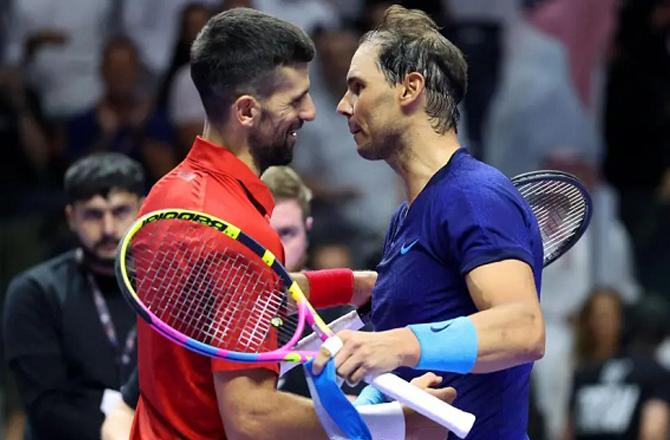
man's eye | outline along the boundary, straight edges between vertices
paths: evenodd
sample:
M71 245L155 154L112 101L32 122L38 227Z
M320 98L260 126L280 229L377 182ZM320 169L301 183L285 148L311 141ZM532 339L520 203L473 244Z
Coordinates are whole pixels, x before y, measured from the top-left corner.
M119 206L121 207L114 208L113 211L113 216L116 218L122 218L126 217L131 214L132 210L133 210L132 207L128 206Z
M278 231L279 235L282 240L289 239L295 236L297 234L296 233L295 229L291 228L289 229L282 229Z
M98 220L102 218L103 217L103 213L102 211L92 210L85 210L82 215L83 219L86 220Z

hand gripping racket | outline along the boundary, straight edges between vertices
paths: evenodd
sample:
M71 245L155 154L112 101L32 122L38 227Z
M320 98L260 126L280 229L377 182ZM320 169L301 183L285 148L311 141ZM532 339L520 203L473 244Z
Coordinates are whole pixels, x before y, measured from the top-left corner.
M263 362L286 361L302 363L316 356L316 352L294 350L307 322L323 341L336 339L335 333L326 325L306 299L298 285L271 252L237 227L223 220L201 212L177 209L166 209L149 213L134 222L120 243L116 264L116 274L122 291L140 317L161 334L179 345L203 355L239 362ZM386 394L445 427L461 438L465 437L473 425L475 417L444 402L390 373L364 379Z

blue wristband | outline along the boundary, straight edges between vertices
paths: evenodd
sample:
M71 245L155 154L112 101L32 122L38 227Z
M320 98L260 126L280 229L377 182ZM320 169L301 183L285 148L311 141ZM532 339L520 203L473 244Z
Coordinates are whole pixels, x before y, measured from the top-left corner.
M371 385L367 385L356 398L353 403L354 406L369 405L374 405L387 402L388 400L384 394Z
M477 358L478 348L477 334L474 325L469 317L460 317L455 319L439 322L409 325L408 327L413 331L419 342L421 350L420 358L415 368L422 370L429 370L451 372L464 374L470 372L474 366Z

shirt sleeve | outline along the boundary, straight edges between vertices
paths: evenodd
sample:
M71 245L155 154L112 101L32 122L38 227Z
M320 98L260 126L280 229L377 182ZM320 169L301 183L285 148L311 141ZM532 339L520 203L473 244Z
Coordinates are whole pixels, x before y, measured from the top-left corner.
M271 363L239 363L218 359L212 359L211 364L212 368L212 372L219 372L240 371L250 369L258 369L260 368L269 370L279 375L279 363L275 362Z
M20 277L10 284L3 322L7 362L16 379L19 393L29 417L31 429L38 438L61 439L99 439L101 426L104 417L99 408L101 402L103 391L78 387L68 380L68 367L64 358L59 340L58 319L54 314L43 290L35 281L27 277Z
M504 190L483 186L471 190L460 188L444 198L442 209L444 213L441 223L443 247L448 250L447 258L453 258L457 262L460 272L464 275L481 265L508 259L517 259L525 262L533 268L533 256L530 235L530 222L520 201Z

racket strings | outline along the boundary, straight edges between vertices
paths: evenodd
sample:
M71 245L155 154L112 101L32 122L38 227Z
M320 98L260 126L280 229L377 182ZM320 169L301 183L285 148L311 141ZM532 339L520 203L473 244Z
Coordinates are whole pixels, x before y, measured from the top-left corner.
M560 180L540 180L520 185L518 188L521 194L528 202L537 220L542 236L545 260L552 259L553 255L561 252L564 246L573 239L581 227L588 212L588 207L584 195L580 189L571 183Z
M290 339L298 327L298 322L295 305L287 300L282 281L260 260L255 261L238 250L240 245L212 228L175 220L146 224L133 239L126 257L126 263L131 281L145 306L167 325L195 340L227 350L245 352L269 351L275 349L279 341Z

